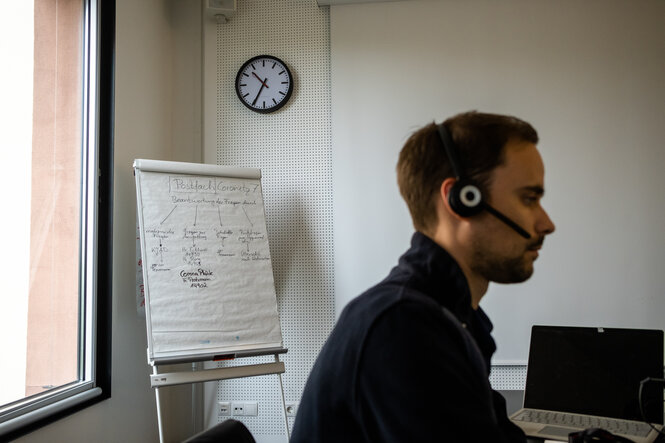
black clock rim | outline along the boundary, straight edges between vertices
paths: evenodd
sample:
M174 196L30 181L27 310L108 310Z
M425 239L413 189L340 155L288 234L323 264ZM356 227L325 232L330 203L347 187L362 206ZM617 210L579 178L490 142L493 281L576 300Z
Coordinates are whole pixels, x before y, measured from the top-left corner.
M257 113L266 114L274 112L280 109L287 104L292 94L294 87L294 80L289 68L285 62L277 57L265 54L253 57L245 62L238 71L236 76L235 85L236 94L240 102L249 109ZM277 105L267 109L253 107L242 99L239 89L239 82L242 71L250 64L259 59L271 59L279 63L284 67L289 78L289 87L285 96L281 102Z

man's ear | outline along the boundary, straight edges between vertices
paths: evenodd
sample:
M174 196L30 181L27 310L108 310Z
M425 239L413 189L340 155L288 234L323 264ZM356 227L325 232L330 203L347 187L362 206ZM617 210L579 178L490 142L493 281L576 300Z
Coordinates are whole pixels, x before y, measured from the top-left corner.
M452 177L447 177L442 183L439 192L442 204L442 209L447 212L451 215L456 218L461 219L462 217L458 214L451 208L449 199L449 195L452 190L453 186L457 180Z

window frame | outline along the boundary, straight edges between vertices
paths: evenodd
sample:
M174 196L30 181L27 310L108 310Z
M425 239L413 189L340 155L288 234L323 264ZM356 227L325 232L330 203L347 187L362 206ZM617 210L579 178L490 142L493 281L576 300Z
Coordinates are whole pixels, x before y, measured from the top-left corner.
M72 383L22 401L18 407L0 415L0 440L12 440L111 397L112 337L111 333L112 319L113 141L114 122L115 0L82 0L84 4L84 35L83 130L82 142L85 146L82 167L89 172L83 176L92 179L97 175L97 186L90 186L82 180L81 187L87 187L90 195L83 201L82 220L88 219L92 226L86 226L83 220L80 229L81 236L86 236L80 254L85 254L85 260L81 260L89 270L81 269L79 293L83 291L93 291L92 295L82 296L79 311L79 330L85 327L84 335L85 339L80 341L79 356L79 372L91 378L86 381ZM96 152L95 158L88 158L88 152ZM91 362L91 367L85 367L86 360ZM95 164L88 164L89 160L96 160ZM91 355L90 360L85 357L86 353Z

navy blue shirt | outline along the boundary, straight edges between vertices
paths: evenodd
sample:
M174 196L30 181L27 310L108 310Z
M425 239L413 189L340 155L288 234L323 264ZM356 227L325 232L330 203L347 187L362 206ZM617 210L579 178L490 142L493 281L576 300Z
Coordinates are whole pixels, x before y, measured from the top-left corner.
M385 280L351 301L344 310L315 363L306 385L298 410L291 442L442 442L526 442L523 432L507 419L504 397L491 389L488 378L491 358L497 347L491 336L492 324L481 308L473 310L467 282L459 266L447 252L423 234L415 232L410 248Z

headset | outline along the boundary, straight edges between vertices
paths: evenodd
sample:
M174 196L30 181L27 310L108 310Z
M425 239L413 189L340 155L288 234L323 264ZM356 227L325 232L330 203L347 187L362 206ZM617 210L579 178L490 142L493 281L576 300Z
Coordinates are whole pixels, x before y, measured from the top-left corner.
M452 167L456 180L452 188L449 193L448 200L451 208L454 212L463 217L470 217L478 214L484 210L488 212L503 222L523 237L527 239L531 238L530 234L509 218L488 204L484 199L480 188L475 181L466 177L461 173L461 169L455 145L443 123L437 126L440 138Z

